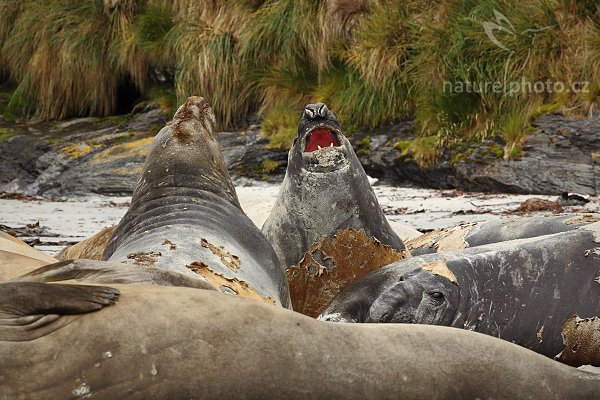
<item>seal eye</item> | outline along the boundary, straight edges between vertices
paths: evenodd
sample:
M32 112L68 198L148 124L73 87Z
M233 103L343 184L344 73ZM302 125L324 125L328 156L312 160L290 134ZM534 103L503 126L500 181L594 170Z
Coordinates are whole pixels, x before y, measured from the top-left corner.
M444 297L443 293L439 292L440 291L437 291L429 293L430 297L437 301L441 301L445 298Z

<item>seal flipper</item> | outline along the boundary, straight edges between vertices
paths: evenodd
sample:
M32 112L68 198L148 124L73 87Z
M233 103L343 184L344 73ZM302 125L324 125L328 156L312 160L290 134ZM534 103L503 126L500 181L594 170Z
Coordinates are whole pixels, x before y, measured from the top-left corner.
M62 315L73 315L96 311L110 304L114 304L120 293L117 289L101 286L96 286L61 284L52 284L33 282L13 282L0 284L0 341L23 341L32 340L45 335L69 323L72 319L60 321Z
M112 262L89 260L82 259L80 260L67 260L41 267L29 273L13 279L9 282L50 282L69 281L77 283L96 284L102 285L109 284L135 284L188 287L209 290L217 290L214 286L203 280L173 271Z

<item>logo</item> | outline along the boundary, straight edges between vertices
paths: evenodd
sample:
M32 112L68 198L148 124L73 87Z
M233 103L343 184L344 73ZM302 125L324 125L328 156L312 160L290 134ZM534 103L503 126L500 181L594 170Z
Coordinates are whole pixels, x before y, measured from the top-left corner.
M505 45L497 38L496 33L498 31L514 37L522 36L524 35L529 36L533 35L530 46L527 51L527 56L519 70L522 70L527 64L531 54L531 50L535 42L535 38L538 33L554 28L554 26L550 26L542 28L530 28L517 33L515 28L509 19L505 15L494 9L494 15L497 22L482 22L485 33L492 43L508 53L508 57L505 65L504 82L506 82L508 73L508 69L511 61L516 52Z

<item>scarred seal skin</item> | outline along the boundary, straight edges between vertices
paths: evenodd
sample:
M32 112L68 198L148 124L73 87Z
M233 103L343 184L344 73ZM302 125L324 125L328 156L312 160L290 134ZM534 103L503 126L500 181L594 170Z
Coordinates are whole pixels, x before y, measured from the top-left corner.
M346 229L364 230L369 237L374 237L382 243L400 251L404 249L404 244L391 228L381 209L364 171L351 145L343 134L338 121L334 114L322 103L308 104L300 120L294 144L289 152L287 170L278 197L262 230L273 246L284 268L297 264L309 249L310 245L317 242L323 237L331 237L339 231Z
M600 317L600 223L594 223L571 231L415 257L399 261L378 270L347 286L325 309L319 318L324 320L350 322L395 322L445 325L480 332L510 341L550 357L556 356L566 347L562 344L573 341L566 336L571 330L562 329L566 322L575 315L582 319ZM600 354L600 329L595 340L586 340L585 345L570 346L570 365L590 364L600 366L600 357L590 357L589 353Z
M510 217L495 221L476 223L467 223L443 229L436 230L406 242L407 247L413 256L421 255L444 251L454 250L518 239L530 238L573 230L585 225L600 221L600 214L570 214L568 215L536 216L530 217Z
M242 211L217 142L214 137L215 115L207 103L202 97L191 97L177 111L172 122L161 130L154 139L132 198L131 205L107 243L102 259L117 262L124 262L184 273L206 281L226 293L251 297L289 307L289 292L286 280L272 247L262 233Z
M600 375L567 366L505 341L485 335L447 327L420 325L373 325L323 323L285 309L246 299L205 290L137 285L86 286L24 282L0 284L0 397L10 399L184 399L273 399L485 399L556 399L587 400L597 399L600 392Z

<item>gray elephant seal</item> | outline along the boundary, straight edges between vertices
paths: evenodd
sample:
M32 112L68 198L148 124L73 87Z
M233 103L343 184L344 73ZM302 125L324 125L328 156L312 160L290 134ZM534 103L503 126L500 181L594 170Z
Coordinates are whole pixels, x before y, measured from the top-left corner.
M255 298L287 307L290 303L287 283L272 247L264 236L242 210L214 134L215 120L213 112L204 99L199 97L191 97L175 113L173 121L159 132L153 142L127 212L109 239L102 259L117 262L125 262L183 273L207 281L225 293Z
M455 250L487 244L546 235L573 230L585 225L600 221L600 214L572 214L570 215L538 216L522 218L509 217L498 221L491 221L480 223L468 223L434 231L408 241L405 243L410 252L414 256L444 251Z
M402 241L391 228L381 209L364 171L349 141L345 138L335 115L322 103L307 105L300 120L296 137L288 156L288 166L278 197L262 230L273 246L282 264L286 268L298 263L313 243L317 242L323 237L329 237L344 229L364 230L368 237L373 237L382 243L400 251L404 249Z
M414 325L368 325L323 323L281 308L250 300L203 290L154 286L127 285L108 287L31 283L4 283L0 288L0 398L55 399L80 398L113 399L126 397L133 399L163 398L186 399L215 398L246 399L250 398L323 399L537 399L596 399L600 390L600 375L562 365L516 345L488 336L447 327Z
M401 240L391 228L380 207L366 175L349 141L345 138L335 115L322 103L307 105L300 120L294 144L289 153L287 171L277 199L262 229L274 248L282 264L286 269L293 309L306 315L317 316L328 302L347 284L372 271L408 255Z
M510 341L542 354L576 365L589 364L600 367L600 326L597 319L600 315L600 223L594 223L575 230L549 235L480 246L462 250L415 257L394 263L370 274L346 287L326 308L319 318L325 320L355 322L395 322L445 325L480 332ZM578 330L568 326L573 316L577 316ZM565 349L565 343L572 343Z

